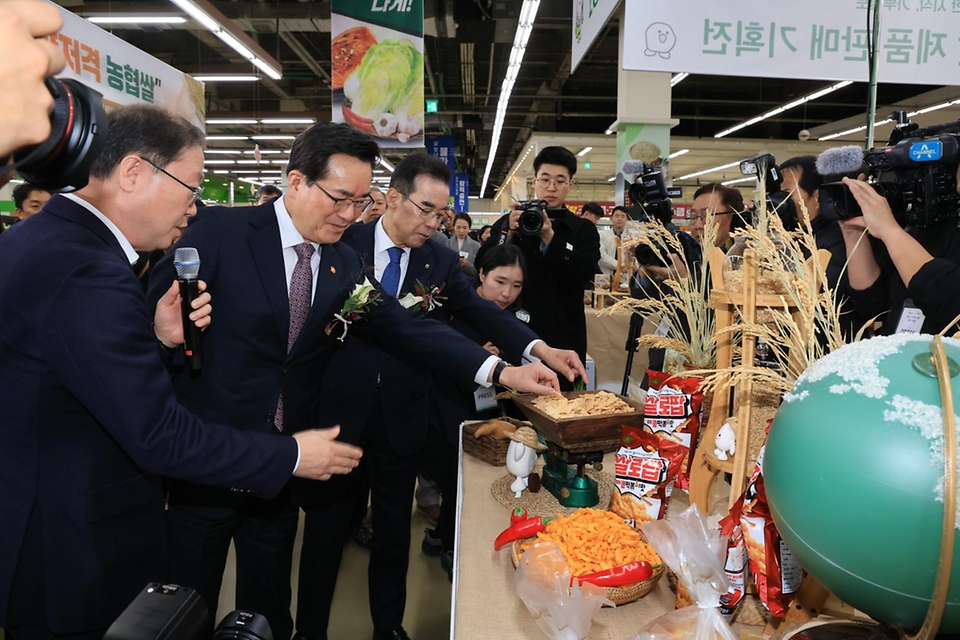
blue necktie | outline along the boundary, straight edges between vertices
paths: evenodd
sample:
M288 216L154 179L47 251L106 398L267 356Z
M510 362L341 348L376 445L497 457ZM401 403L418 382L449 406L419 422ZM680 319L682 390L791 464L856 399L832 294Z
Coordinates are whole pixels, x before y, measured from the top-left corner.
M386 293L394 297L398 296L400 283L400 261L404 251L400 248L395 246L388 248L390 261L383 273L381 280L381 284Z

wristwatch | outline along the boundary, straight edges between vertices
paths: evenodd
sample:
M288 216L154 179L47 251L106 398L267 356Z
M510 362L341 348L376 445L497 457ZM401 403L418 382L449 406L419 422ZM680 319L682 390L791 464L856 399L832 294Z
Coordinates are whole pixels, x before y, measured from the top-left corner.
M491 380L494 385L499 385L501 375L506 368L511 365L501 359L495 366L492 373Z

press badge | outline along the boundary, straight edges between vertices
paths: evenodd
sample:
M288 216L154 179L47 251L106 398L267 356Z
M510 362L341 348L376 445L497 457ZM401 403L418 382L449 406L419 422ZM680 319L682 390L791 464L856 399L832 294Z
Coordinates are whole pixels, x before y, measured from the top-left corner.
M519 309L515 312L515 316L522 322L526 324L529 324L531 318L529 313L523 309Z
M497 404L495 397L497 393L494 386L488 387L478 387L474 392L476 411L481 412L496 408Z
M921 332L925 319L923 312L913 304L912 299L906 299L903 304L903 308L901 314L896 330L895 334L908 333L917 334Z
M668 335L670 327L670 322L666 319L662 319L654 333L654 335L660 337L664 337Z

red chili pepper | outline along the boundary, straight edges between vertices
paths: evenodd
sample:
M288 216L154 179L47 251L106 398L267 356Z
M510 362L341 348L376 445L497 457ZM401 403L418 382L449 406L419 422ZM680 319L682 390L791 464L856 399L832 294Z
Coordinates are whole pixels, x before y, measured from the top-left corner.
M512 525L505 530L496 538L495 545L495 550L499 551L504 546L514 541L534 536L537 533L544 531L547 525L553 518L539 516L519 521Z
M525 508L521 506L517 506L511 514L510 519L511 526L517 523L525 520L529 518L529 514Z
M639 561L606 570L577 577L581 583L587 582L604 587L616 587L631 584L649 579L653 574L653 567L647 561Z

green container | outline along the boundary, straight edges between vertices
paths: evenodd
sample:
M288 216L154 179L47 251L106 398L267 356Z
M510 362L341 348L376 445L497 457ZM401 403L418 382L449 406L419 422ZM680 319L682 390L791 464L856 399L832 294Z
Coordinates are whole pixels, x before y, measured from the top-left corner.
M770 432L763 463L764 480L771 509L781 535L805 568L835 595L878 620L912 630L920 628L930 602L938 564L942 516L942 453L942 426L938 380L916 370L914 358L928 363L930 336L913 335L878 338L846 346L819 361L803 375L778 412ZM960 633L960 548L955 548L951 582L941 632ZM960 364L960 340L944 340L948 357ZM960 375L951 379L955 402L960 403Z

